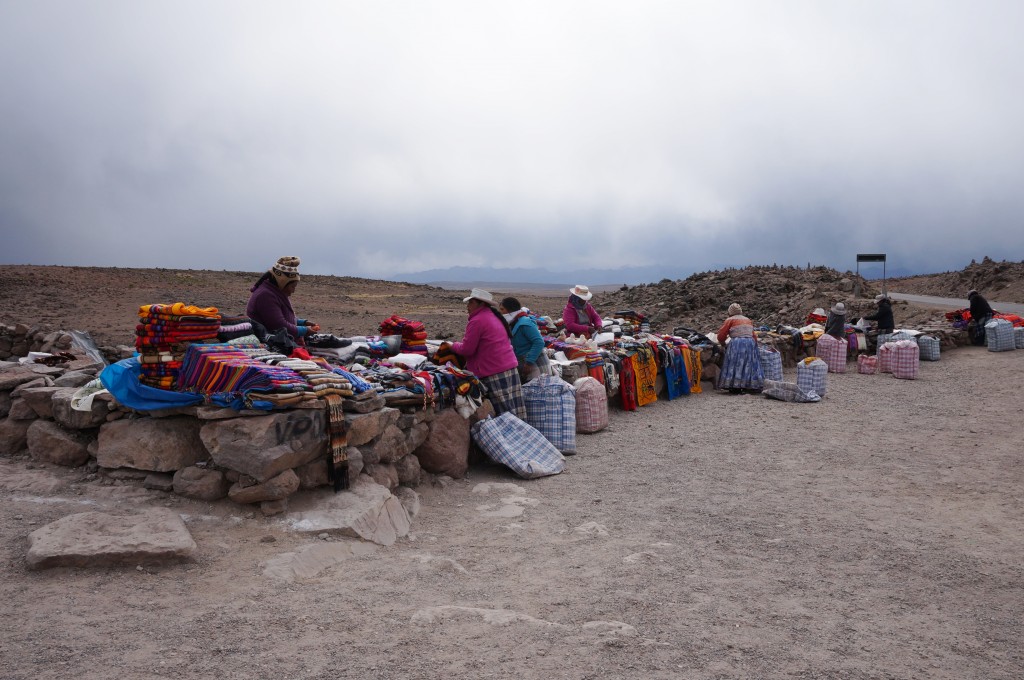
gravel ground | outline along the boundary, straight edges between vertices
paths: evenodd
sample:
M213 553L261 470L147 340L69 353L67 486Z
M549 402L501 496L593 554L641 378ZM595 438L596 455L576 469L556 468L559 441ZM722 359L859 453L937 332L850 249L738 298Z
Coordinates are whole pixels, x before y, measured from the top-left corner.
M614 412L608 430L584 436L564 475L532 481L519 480L496 466L473 466L468 479L419 487L423 504L410 536L388 549L300 535L229 502L202 504L131 486L83 481L84 472L43 466L23 458L0 458L0 591L6 615L0 623L0 678L541 678L1024 678L1022 470L1019 437L1024 352L993 353L966 347L946 353L939 363L924 363L916 382L854 373L830 375L828 395L820 404L788 404L755 396L706 393L648 406L635 413ZM146 504L166 504L181 511L200 548L196 562L178 565L29 572L24 564L28 533L49 521L82 510L127 511ZM305 570L280 569L291 553L304 556Z

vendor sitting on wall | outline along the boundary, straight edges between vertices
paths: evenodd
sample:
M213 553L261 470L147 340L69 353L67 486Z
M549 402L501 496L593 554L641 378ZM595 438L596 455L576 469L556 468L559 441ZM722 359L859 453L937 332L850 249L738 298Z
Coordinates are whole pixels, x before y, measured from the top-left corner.
M248 317L266 327L268 332L273 333L283 329L298 344L304 344L303 337L320 330L320 326L305 319L297 319L289 298L297 287L300 277L298 271L300 258L291 256L286 256L278 259L271 269L263 274L251 289L251 295L247 304L246 313Z
M574 335L580 335L591 338L601 331L603 324L602 320L589 301L593 296L586 285L577 285L569 289L570 295L568 301L563 311L563 321L566 333Z

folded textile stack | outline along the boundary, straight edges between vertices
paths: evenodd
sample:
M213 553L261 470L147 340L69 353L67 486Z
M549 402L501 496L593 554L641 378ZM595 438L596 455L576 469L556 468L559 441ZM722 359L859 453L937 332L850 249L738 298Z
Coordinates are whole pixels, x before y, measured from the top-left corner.
M258 323L245 316L222 316L217 337L220 342L224 343L231 342L234 344L241 340L254 337L256 338L256 342L261 342L260 338L265 336L265 329Z
M393 315L380 324L379 328L382 336L391 335L400 335L402 339L401 346L401 352L420 354L426 356L428 352L426 343L427 335L424 324L420 322L406 319L397 315Z
M347 397L353 396L354 392L352 383L345 377L335 372L328 362L320 357L312 360L294 359L286 359L275 362L277 366L289 368L299 374L305 380L313 394L317 397L321 397L331 394Z
M272 402L276 405L291 405L303 400L308 395L316 397L303 377L290 368L269 364L267 360L288 360L285 356L268 351L262 345L193 344L188 347L179 375L179 389L203 394L230 393Z
M140 322L136 327L135 347L140 352L141 382L149 386L164 389L176 389L185 351L190 343L216 339L220 328L221 318L215 307L201 308L179 302L171 304L153 304L140 306L138 314Z

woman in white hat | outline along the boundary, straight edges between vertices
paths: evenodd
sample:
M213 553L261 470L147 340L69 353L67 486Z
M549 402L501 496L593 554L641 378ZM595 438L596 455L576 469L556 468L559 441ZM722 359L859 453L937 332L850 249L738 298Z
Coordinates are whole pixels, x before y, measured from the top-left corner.
M589 301L592 297L592 293L586 285L577 285L569 289L570 295L563 312L563 321L565 329L568 334L580 335L592 338L603 326L602 320Z
M825 333L838 339L846 340L846 332L845 328L846 312L845 304L842 302L836 302L831 308L826 320L825 327Z
M297 318L290 301L300 279L298 268L301 260L293 255L280 258L250 289L251 293L246 309L246 315L251 319L261 324L271 333L284 329L289 336L299 344L304 344L303 338L309 334L319 332L320 327L305 319Z
M475 287L465 299L469 318L463 340L452 344L452 351L465 359L466 369L475 374L484 387L497 415L509 411L525 421L526 411L518 369L519 363L512 346L511 335L507 322L496 308L492 293Z

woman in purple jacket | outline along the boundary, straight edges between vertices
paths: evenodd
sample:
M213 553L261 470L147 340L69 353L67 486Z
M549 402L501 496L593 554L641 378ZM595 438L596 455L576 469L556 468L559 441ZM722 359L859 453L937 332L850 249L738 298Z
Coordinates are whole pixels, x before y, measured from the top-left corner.
M283 328L299 345L304 344L303 338L309 334L318 332L321 327L304 319L297 319L289 298L294 292L300 279L298 269L300 262L299 257L280 257L275 265L260 278L251 289L251 295L246 308L247 316L263 325L271 334Z
M602 328L603 324L600 317L589 302L592 296L587 286L577 285L569 290L570 296L563 312L563 321L566 332L575 335L581 335L592 339Z
M512 346L510 333L507 323L496 308L492 294L482 289L473 289L468 297L464 299L469 317L463 341L452 343L452 351L466 359L466 369L475 374L485 388L496 414L511 412L521 419L527 418L518 369L518 361Z

